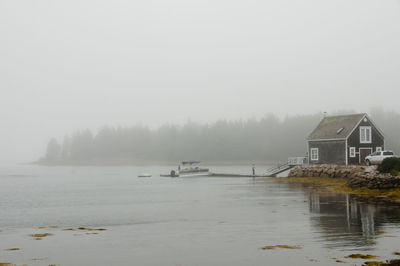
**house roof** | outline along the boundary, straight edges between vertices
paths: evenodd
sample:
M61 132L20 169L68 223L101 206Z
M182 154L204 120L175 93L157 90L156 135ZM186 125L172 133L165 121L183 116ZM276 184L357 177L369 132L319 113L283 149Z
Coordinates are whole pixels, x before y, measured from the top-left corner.
M348 137L354 129L366 115L364 112L360 114L345 115L335 116L329 116L324 118L309 136L307 140L311 140L336 139L344 139Z

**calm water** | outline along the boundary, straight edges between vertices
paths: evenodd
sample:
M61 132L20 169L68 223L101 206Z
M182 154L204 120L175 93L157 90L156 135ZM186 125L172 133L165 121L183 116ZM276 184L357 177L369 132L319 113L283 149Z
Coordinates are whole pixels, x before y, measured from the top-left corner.
M366 253L381 256L381 260L395 258L394 251L400 251L400 209L396 207L363 204L344 194L322 193L298 184L290 184L285 182L254 180L250 178L174 178L158 177L159 173L167 173L171 167L74 167L2 166L0 172L0 262L13 262L19 265L48 265L52 263L62 265L338 265L337 259L360 266L364 260L343 258L351 253ZM251 166L211 167L216 172L250 173ZM302 249L290 250L286 249L260 250L262 246L279 244L301 246ZM106 228L96 234L84 231L66 231L62 229L78 227ZM49 233L54 234L37 241L28 235L35 233ZM138 173L148 172L154 175L150 178L137 178ZM56 226L56 228L37 229L42 226ZM21 248L16 251L6 251L10 248Z

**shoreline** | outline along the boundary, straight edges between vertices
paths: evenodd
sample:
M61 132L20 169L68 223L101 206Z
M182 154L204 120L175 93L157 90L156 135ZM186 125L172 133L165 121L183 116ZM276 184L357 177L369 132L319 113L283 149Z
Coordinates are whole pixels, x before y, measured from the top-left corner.
M133 161L124 160L118 161L120 160L110 161L103 161L99 160L99 161L94 160L89 162L88 161L80 162L44 162L38 161L23 163L19 163L25 165L52 166L150 166L148 165L155 166L159 165L164 166L174 166L178 165L181 161L161 161L163 160L157 161L158 160L152 161L139 161L131 160ZM277 165L277 162L255 161L220 161L218 162L214 161L210 162L206 161L202 161L202 164L209 166L238 166L247 165L251 166L253 164L260 166L273 166Z
M400 188L384 189L370 189L366 187L358 188L353 188L349 186L347 178L314 177L269 177L265 178L258 178L258 180L275 181L302 184L309 186L312 188L330 192L343 193L350 194L357 197L362 201L372 202L377 203L386 203L398 205L400 206Z

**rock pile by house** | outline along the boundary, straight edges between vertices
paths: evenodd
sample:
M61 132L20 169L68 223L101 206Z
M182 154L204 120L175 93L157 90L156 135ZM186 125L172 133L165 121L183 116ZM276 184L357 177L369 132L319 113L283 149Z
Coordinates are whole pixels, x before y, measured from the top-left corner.
M348 183L349 186L353 188L357 188L366 187L370 189L387 189L400 188L400 176L393 176L389 174L382 174L376 171L374 171L370 173L360 173L358 174L354 177L349 178Z
M348 178L356 175L365 171L366 166L354 166L356 165L349 166L341 165L321 164L316 165L307 165L297 166L293 168L289 173L288 177L319 177L342 178Z
M348 179L348 185L353 188L366 187L370 189L385 189L400 188L400 176L392 176L389 174L382 174L377 171L375 166L360 166L352 165L348 166L342 165L334 165L322 164L320 165L309 165L297 166L292 169L289 173L288 177L317 177L340 178L344 178Z

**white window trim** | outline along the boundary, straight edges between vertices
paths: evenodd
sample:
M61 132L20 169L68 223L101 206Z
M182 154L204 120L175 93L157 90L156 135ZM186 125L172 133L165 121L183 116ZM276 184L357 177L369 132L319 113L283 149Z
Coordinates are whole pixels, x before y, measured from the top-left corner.
M317 148L311 148L310 153L310 159L313 161L318 161L319 159L319 149ZM315 151L316 153L314 154L313 152ZM316 155L315 157L313 156Z
M371 143L372 141L372 128L369 126L360 126L360 143ZM365 138L366 139L362 140L363 135L362 133L364 129L364 133L365 131L366 133L367 128L369 133L368 135L365 133Z
M382 147L376 147L376 151L382 151Z
M354 147L350 147L349 150L349 157L354 158L356 157L356 148Z

